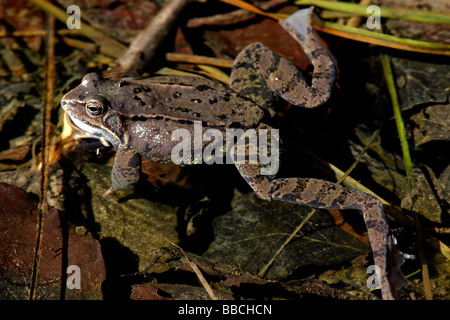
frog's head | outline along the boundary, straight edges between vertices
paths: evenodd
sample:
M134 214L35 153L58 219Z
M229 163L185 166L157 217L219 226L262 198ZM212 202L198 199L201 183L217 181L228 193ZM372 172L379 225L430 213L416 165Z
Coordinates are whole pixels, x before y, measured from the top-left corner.
M111 104L111 100L108 96L108 91L104 90L107 80L102 79L97 73L90 73L84 76L80 85L63 96L61 103L61 107L65 110L72 125L88 133L98 137L103 137L116 146L120 143L123 132L121 117L119 113L115 111Z

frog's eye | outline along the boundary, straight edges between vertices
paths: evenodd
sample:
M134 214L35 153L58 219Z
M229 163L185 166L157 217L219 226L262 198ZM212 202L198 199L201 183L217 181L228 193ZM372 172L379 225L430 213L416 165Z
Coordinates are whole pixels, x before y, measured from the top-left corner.
M106 111L107 104L105 100L101 97L90 97L86 102L86 110L87 114L91 117L97 117L103 115Z

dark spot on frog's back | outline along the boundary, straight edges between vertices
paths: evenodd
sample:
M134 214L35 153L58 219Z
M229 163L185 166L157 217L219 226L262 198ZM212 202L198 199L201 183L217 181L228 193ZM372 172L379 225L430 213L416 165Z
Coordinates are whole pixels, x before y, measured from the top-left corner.
M140 115L136 115L132 117L132 120L135 121L145 121L148 119L144 116Z
M185 119L179 119L181 120L176 120L178 123L183 124L194 124L194 121L189 120Z
M173 98L178 99L182 97L182 93L178 92L174 92L173 94Z
M144 90L140 89L142 88L137 87L133 88L133 93L136 94L140 93Z
M196 87L197 92L198 91L202 91L200 92L208 90L212 90L212 88L206 85L200 85Z
M228 127L233 128L239 128L243 125L239 122L232 122L228 124Z
M209 99L209 103L212 104L214 104L218 102L217 98L212 98L214 99Z
M200 99L191 99L191 102L198 103L202 103L202 100Z
M83 101L85 99L85 95L79 95L79 97L78 98Z
M240 61L242 62L237 62L233 67L233 69L243 68L246 69L251 69L253 68L252 64L249 63L245 61Z
M230 96L232 96L228 93L226 93L223 97L222 99L226 102L229 102L230 100Z

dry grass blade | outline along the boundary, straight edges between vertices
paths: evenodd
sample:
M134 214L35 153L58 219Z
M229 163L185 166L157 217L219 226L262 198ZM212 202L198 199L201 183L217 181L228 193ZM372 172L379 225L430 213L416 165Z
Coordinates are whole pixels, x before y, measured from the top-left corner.
M276 258L284 249L290 242L306 223L317 211L317 209L312 209L308 214L302 221L294 230L283 243L280 247L272 257L268 263L259 271L258 276L260 277L264 277L268 270L275 260Z
M225 59L210 57L194 55L177 53L166 53L166 61L177 62L189 63L196 64L201 64L214 66L224 68L231 68L234 61L230 59Z
M21 31L0 31L0 37L30 37L41 36L45 36L47 32L44 30L25 30ZM62 29L64 30L59 30L55 33L62 36L67 35L77 35L81 33L77 30L68 30Z
M181 251L191 267L198 278L200 282L208 294L212 301L213 300L218 300L218 299L214 292L204 277L197 265L190 261L183 249L171 241L167 239L166 239L168 242L177 248Z
M219 0L223 2L234 6L254 13L260 15L277 20L281 20L287 17L284 15L274 14L266 12L250 4L240 0Z

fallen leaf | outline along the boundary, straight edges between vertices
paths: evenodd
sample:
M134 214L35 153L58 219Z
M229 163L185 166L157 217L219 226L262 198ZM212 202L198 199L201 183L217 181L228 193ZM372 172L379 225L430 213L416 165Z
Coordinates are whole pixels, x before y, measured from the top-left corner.
M203 256L220 262L238 266L243 270L256 275L272 257L287 237L309 212L311 208L276 201L268 202L260 199L251 193L238 198L232 211L216 218L213 223L215 239ZM304 270L307 274L321 268L340 265L351 260L360 255L367 253L367 247L363 244L343 231L335 225L333 220L325 209L316 212L289 244L283 250L269 269L265 277L269 279L278 280L286 278L294 272L300 272Z
M411 119L416 125L413 130L414 140L414 145L417 147L431 141L450 141L449 118L450 120L450 105L433 105L423 109L418 113L412 116Z
M440 103L446 103L449 97L450 88L448 79L450 78L450 65L445 61L436 58L431 61L422 61L404 58L395 58L391 59L396 80L398 94L402 110L407 110L415 106L423 104Z
M78 235L71 224L61 219L59 211L51 208L48 213L43 216L41 233L40 256L35 284L35 299L71 299L102 299L102 284L105 279L105 267L99 244L90 234ZM0 299L17 300L28 299L35 258L35 253L38 236L38 227L39 213L38 204L27 195L24 191L0 182L0 242L2 246L0 253ZM68 279L72 274L79 279L80 288L73 287L72 283L78 283L72 278L74 282L67 283ZM69 266L75 266L76 271L71 271Z

